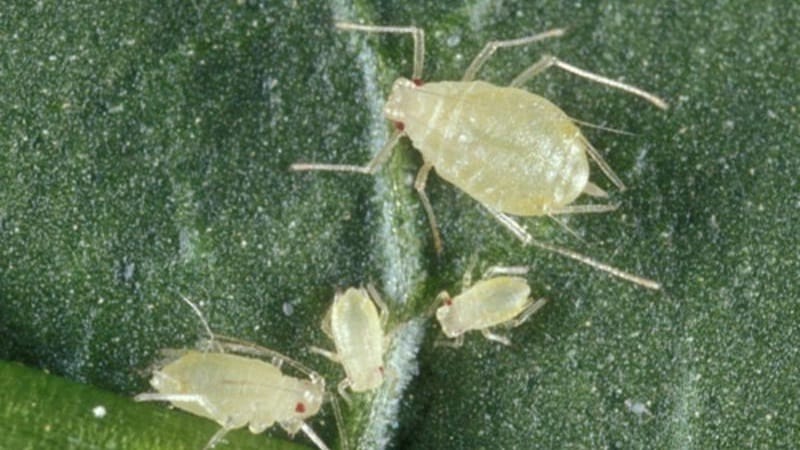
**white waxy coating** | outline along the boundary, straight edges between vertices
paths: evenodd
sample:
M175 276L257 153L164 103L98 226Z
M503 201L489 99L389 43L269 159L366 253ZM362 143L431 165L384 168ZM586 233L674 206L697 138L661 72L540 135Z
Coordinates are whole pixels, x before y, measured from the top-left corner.
M587 141L572 120L558 107L543 97L515 88L497 86L481 81L459 82L433 82L418 86L410 80L400 78L395 83L383 111L387 118L402 124L403 130L422 154L426 162L433 165L439 175L488 207L501 212L522 216L545 215L571 203L584 191L588 182L589 168L586 155Z
M445 300L444 304L436 310L436 316L445 335L451 338L455 338L470 330L484 330L494 326L508 322L516 318L532 304L530 297L530 288L524 278L508 276L501 276L479 281L468 289L455 297Z
M362 288L350 288L342 294L337 294L331 307L330 316L330 329L339 361L343 366L347 375L347 382L351 390L355 392L362 392L371 390L380 386L384 379L383 357L385 352L384 343L385 339L380 317L373 301L367 291Z
M202 396L207 406L189 401L170 401L175 407L215 421L226 429L234 429L248 425L251 432L260 433L277 421L290 435L296 433L303 425L303 420L318 413L323 400L324 387L309 380L283 375L278 367L261 360L223 353L188 350L183 355L154 372L150 384L160 394L185 394Z

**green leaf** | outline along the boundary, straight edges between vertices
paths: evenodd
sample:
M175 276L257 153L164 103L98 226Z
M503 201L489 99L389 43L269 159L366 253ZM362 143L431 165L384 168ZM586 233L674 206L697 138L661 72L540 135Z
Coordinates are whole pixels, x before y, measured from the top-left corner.
M663 3L451 2L398 6L396 2L198 2L16 3L0 11L0 284L0 358L26 363L88 386L80 386L3 363L0 379L9 398L0 430L1 447L63 448L73 442L110 443L199 448L217 425L155 404L135 404L131 396L147 390L148 369L162 348L191 347L204 332L180 295L197 301L214 331L269 346L317 369L334 386L344 375L340 366L308 352L308 345L331 347L319 325L336 289L373 281L390 302L396 337L390 356L391 379L376 395L361 395L344 411L348 437L363 448L663 448L790 447L800 440L799 372L797 224L800 218L797 40L800 7L788 2ZM548 219L522 219L534 236L663 283L663 292L651 292L554 254L521 245L468 196L432 175L427 190L440 223L446 251L435 256L426 218L412 185L421 158L406 141L375 177L337 173L290 173L293 161L364 164L390 133L380 109L395 77L411 74L411 38L335 32L334 20L424 27L427 33L425 80L457 80L484 43L566 26L567 36L527 47L498 50L480 77L504 85L546 51L582 68L639 86L667 99L671 108L663 113L642 100L553 69L526 85L580 120L633 132L633 136L586 128L586 134L630 189L610 194L619 207L614 213L560 218L578 238ZM532 291L551 302L524 325L507 332L514 344L506 349L472 332L459 350L435 345L442 333L426 315L438 291L456 292L473 256L478 256L474 276L492 264L529 265ZM287 436L275 427L270 440L244 431L231 433L231 448L267 442L282 446ZM309 422L329 444L338 443L330 410ZM106 422L90 416L93 406L110 405ZM591 178L606 189L611 187L596 169ZM54 405L43 413L24 405ZM57 427L41 432L48 419Z

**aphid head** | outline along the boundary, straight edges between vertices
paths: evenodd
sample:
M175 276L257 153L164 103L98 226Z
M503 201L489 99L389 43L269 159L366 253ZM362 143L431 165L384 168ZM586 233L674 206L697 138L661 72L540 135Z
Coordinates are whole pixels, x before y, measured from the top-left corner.
M414 91L418 89L419 85L413 81L406 78L400 77L394 83L391 92L384 106L384 114L386 118L392 121L396 124L405 124L407 117L412 116L424 105L420 105L420 96L414 95Z
M298 396L294 405L291 416L300 419L304 419L316 415L322 406L324 395L324 386L321 390L319 385L310 380L301 380L302 394Z
M441 300L441 305L436 310L435 314L437 319L441 322L449 317L451 308L453 303L451 298L447 293L443 292L438 298L442 299Z
M448 297L443 300L442 305L436 311L436 317L441 327L444 334L449 337L456 337L462 334L461 328L456 325L458 321L452 305L452 299Z

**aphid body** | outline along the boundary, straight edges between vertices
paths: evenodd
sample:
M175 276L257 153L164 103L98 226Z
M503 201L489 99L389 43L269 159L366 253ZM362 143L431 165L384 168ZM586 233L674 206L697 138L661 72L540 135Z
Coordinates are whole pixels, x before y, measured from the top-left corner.
M218 352L203 352L188 349L183 355L154 372L150 382L152 387L167 399L172 395L189 395L189 402L178 399L169 400L175 407L215 421L228 430L247 426L252 433L260 433L277 422L292 436L304 426L304 420L317 414L321 407L324 395L324 384L317 380L295 378L284 374L274 365L259 359Z
M384 110L387 118L402 125L403 131L422 154L426 163L433 166L439 175L491 209L505 213L522 216L533 216L560 212L583 192L588 184L589 167L586 155L588 142L574 123L561 109L543 97L515 88L501 87L480 81L456 82L432 82L419 86L406 78L396 80Z
M187 299L183 299L199 317L211 339L202 341L202 350L165 350L171 356L154 369L150 383L156 392L139 394L134 399L138 401L166 401L180 409L217 422L221 427L204 448L212 448L231 430L247 426L252 433L260 433L277 423L292 436L301 430L322 450L329 448L305 421L318 413L325 398L325 381L320 375L294 360L275 351L251 343L213 334L197 306ZM284 374L281 369L287 365L307 378L298 378ZM338 426L341 421L338 405L332 400ZM347 445L343 434L341 435L343 446Z
M383 359L386 349L387 339L384 334L384 328L388 315L386 306L373 286L369 285L367 289L361 288L349 288L343 293L337 293L331 306L322 323L322 329L334 342L336 354L313 346L312 350L342 364L347 377L338 385L339 393L347 400L345 389L349 388L355 392L364 392L378 388L384 380L384 363Z
M292 170L316 170L345 171L372 174L390 155L401 136L407 136L423 156L424 163L417 174L415 186L429 220L436 250L440 253L442 245L435 216L425 190L428 174L435 168L439 175L474 198L518 238L525 243L558 253L648 288L659 289L658 283L617 269L570 250L537 241L509 215L534 216L611 211L617 207L612 204L572 204L582 194L598 197L607 197L606 191L589 181L588 155L617 187L625 189L624 184L582 134L575 121L562 110L547 99L520 89L523 84L549 68L556 67L583 78L639 96L662 108L668 107L663 100L641 89L581 69L550 55L545 56L518 75L505 87L474 80L479 70L499 48L520 46L565 34L563 29L555 29L523 38L489 42L470 64L460 81L423 83L424 30L414 27L376 26L337 22L338 29L364 32L410 34L414 40L414 67L411 79L401 78L396 80L384 108L384 115L395 124L396 131L377 155L364 166L342 164L296 163L291 166Z
M530 288L525 278L505 275L493 276L495 274L524 274L527 270L521 267L492 267L483 278L470 287L468 273L465 277L465 289L458 295L452 298L445 290L437 298L442 304L435 313L443 332L447 337L456 339L455 346L461 345L464 333L473 330L481 331L486 338L507 345L511 344L509 339L491 332L491 328L501 325L515 327L521 324L546 303L546 299L533 300L530 296Z

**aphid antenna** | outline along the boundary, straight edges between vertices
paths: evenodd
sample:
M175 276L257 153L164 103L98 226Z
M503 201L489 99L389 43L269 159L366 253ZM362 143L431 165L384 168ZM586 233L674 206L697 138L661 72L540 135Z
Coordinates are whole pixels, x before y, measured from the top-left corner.
M661 284L655 281L629 273L617 268L595 260L589 257L569 249L539 241L535 239L519 224L507 215L487 208L492 215L520 239L525 245L529 245L553 252L577 261L617 277L650 289L657 290L661 290Z
M661 290L661 284L655 281L629 273L617 268L595 260L589 257L568 249L562 247L549 244L531 238L525 243L533 246L559 254L590 266L620 278L650 289L657 290Z
M200 321L209 337L209 338L213 345L215 335L211 329L207 321L203 315L199 307L185 296L179 292L179 297L191 308Z

